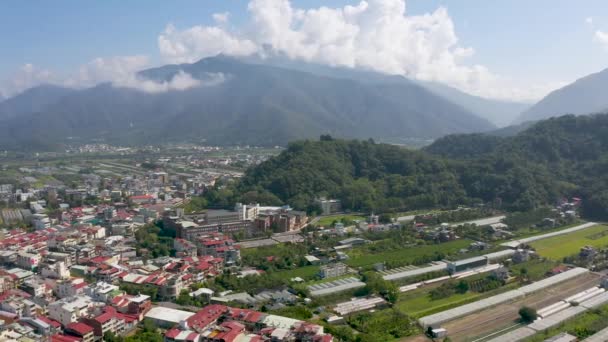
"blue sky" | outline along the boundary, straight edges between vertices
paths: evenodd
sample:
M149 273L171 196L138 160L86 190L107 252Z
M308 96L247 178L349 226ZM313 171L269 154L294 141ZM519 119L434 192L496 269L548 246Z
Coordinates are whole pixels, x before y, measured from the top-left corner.
M147 55L151 66L170 62L159 52L158 37L170 22L178 30L185 30L196 25L207 26L217 25L211 16L215 13L230 12L228 31L248 30L251 24L250 14L247 10L248 1L239 0L123 1L114 0L98 1L57 0L44 1L4 0L0 6L0 25L2 53L0 60L0 80L10 79L17 69L28 63L57 74L67 74L96 57ZM407 16L416 16L432 12L441 6L446 7L460 46L474 49L474 54L459 63L465 66L480 65L496 74L521 83L555 84L572 81L577 78L608 67L608 44L603 44L594 37L597 31L608 32L608 3L604 0L571 1L559 0L505 0L499 1L477 0L407 0ZM328 0L291 0L291 7L305 9L323 7L338 8L349 4L356 5L360 1Z

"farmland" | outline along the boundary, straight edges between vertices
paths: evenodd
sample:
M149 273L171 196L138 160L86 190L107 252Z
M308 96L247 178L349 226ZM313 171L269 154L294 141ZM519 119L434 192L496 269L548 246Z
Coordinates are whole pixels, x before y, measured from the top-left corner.
M439 254L444 255L455 253L464 248L468 247L472 241L467 239L461 239L440 244L413 246L373 254L369 254L365 247L358 248L354 249L348 253L350 259L345 262L352 267L359 267L370 266L376 263L385 262L389 263L395 261L405 264L412 264L416 260L426 256L431 256Z
M608 227L600 225L568 234L536 241L531 243L531 246L536 249L537 252L540 256L555 260L560 260L564 258L578 253L583 246L592 246L598 248L608 246Z
M361 220L365 220L365 216L355 215L338 215L336 216L326 216L321 218L316 224L319 226L331 226L334 221L337 222L349 222Z

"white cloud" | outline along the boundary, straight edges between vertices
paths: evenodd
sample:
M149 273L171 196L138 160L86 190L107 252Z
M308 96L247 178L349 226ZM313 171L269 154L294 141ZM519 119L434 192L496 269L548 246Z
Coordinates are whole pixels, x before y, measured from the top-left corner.
M407 15L405 0L374 0L362 1L355 5L336 8L323 7L308 9L295 8L289 0L251 0L248 5L251 21L245 32L236 32L225 27L227 20L220 20L214 15L217 26L195 26L181 31L170 25L157 37L161 56L170 63L191 62L221 53L240 56L257 53L261 55L276 53L292 59L338 66L369 69L392 74L398 74L422 80L442 82L474 94L494 98L525 100L538 99L546 94L547 89L554 90L554 85L543 85L531 86L524 82L518 84L492 72L482 65L470 65L466 60L475 53L474 48L461 45L456 34L454 24L446 8L440 7L433 12L421 15Z
M0 92L1 97L11 97L29 88L42 84L52 84L74 88L82 88L91 87L101 83L109 82L116 87L131 88L150 93L155 93L184 90L202 85L211 86L222 82L227 78L222 74L210 74L202 81L194 78L185 72L181 71L168 81L158 82L142 78L137 75L138 71L150 66L149 59L145 56L138 55L134 56L119 56L104 58L97 58L77 68L77 71L66 75L58 75L44 69L40 69L31 64L26 64L8 80L1 83Z
M113 86L118 87L123 87L135 89L149 93L160 93L170 91L181 91L200 86L214 86L220 84L226 80L226 76L221 73L215 73L207 74L204 80L194 79L191 75L181 70L168 81L159 82L139 77L134 74L122 79L119 79L113 82Z
M585 19L585 23L589 25L592 25L593 23L593 17L588 17Z
M212 16L214 20L217 24L224 24L228 22L230 14L228 13L230 12L225 12L221 13L214 13Z
M15 95L27 89L43 84L57 83L57 77L49 70L39 68L32 64L25 64L19 68L16 72L9 76L9 78L0 83L0 97L5 97L7 98Z
M220 27L213 26L209 27L195 26L179 32L173 25L168 25L161 35L158 38L158 44L161 54L165 60L171 63L192 63L203 57L213 56L222 53L238 56L249 55L253 53L258 49L252 41L238 37Z
M607 49L608 49L608 33L600 30L595 31L594 40L602 45Z

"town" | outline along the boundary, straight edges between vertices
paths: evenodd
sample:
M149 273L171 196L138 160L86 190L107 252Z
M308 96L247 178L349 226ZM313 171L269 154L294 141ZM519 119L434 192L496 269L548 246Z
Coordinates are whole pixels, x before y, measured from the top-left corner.
M70 163L49 156L26 165L3 164L0 189L2 226L0 245L0 340L73 341L288 341L375 341L384 340L423 341L427 339L461 341L520 341L554 332L565 322L599 314L596 310L608 310L608 279L602 275L608 264L608 227L580 219L581 198L565 198L555 205L526 212L507 213L487 205L384 213L345 212L339 199L316 198L314 211L297 211L288 205L274 206L269 203L236 203L231 208L207 208L200 204L205 193L241 175L245 168L272 155L249 149L222 152L206 149L161 155L156 151L126 159L116 158L126 151L107 149L77 152L86 156L103 154L99 158L77 157ZM521 312L528 308L535 318L525 322Z

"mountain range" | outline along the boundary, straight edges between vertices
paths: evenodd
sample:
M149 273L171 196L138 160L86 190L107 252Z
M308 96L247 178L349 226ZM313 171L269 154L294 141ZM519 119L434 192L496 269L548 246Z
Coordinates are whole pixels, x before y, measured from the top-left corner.
M554 91L523 113L515 122L518 123L529 121L535 121L557 116L568 114L574 114L578 115L602 112L608 110L608 69L587 76L577 80L573 83Z
M486 132L501 136L514 134L530 126L532 121L568 113L585 114L608 109L608 96L604 96L608 85L608 70L584 78L550 94L535 105L487 99L471 95L439 83L416 81L400 76L382 74L377 72L296 62L285 59L240 59L219 55L190 64L168 65L139 72L136 78L127 82L105 83L86 89L74 89L53 85L43 85L29 89L16 96L0 101L0 147L7 149L29 149L44 150L72 143L104 142L131 145L189 142L225 145L283 145L292 140L315 138L322 134L345 138L373 139L388 142L415 140L427 141L451 134ZM504 127L514 121L518 125Z
M489 121L403 77L383 75L371 72L340 71L317 73L271 65L247 62L223 56L216 56L191 64L171 65L145 70L139 73L138 78L165 85L181 73L201 81L202 85L181 90L169 89L152 92L143 88L126 87L120 84L104 83L91 88L78 90L46 85L33 88L17 96L0 103L0 145L6 147L41 148L45 146L75 142L102 141L130 145L188 141L218 144L282 145L291 140L316 137L327 133L337 137L370 138L386 140L408 137L432 139L448 134L487 131L496 127ZM209 79L217 80L210 84Z

